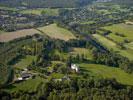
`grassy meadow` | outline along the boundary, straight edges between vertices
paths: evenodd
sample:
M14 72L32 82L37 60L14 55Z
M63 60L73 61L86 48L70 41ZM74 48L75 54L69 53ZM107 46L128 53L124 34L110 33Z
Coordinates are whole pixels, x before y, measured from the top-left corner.
M129 49L122 49L114 42L108 39L103 36L98 34L95 34L93 35L101 44L109 49L112 49L123 56L129 58L131 60L133 60L133 50Z
M29 66L32 62L32 61L36 60L36 56L31 56L29 55L27 56L19 61L19 62L14 65L15 68L19 69L23 69Z
M73 48L71 53L70 51L70 55L76 56L77 54L81 55L85 55L88 59L92 60L93 59L92 55L92 51L88 49L84 48L74 48Z
M109 36L107 37L109 37L115 41L120 42L122 42L126 39L130 41L133 41L133 25L125 24L126 23L122 23L120 24L116 24L109 26L104 27L104 29L112 31L111 35L110 33ZM122 34L126 37L122 37L115 34L116 33Z
M66 29L59 27L55 24L50 24L50 25L38 28L40 31L41 31L45 34L52 38L64 40L66 41L70 39L75 39L76 38L73 34L73 33Z
M80 68L80 70L90 74L92 76L102 78L100 77L105 78L114 78L119 82L123 84L129 85L133 85L133 74L129 74L125 72L119 68L116 68L103 65L95 64L89 64L81 63L83 64L79 64Z
M125 44L125 48L126 47L133 50L133 42Z

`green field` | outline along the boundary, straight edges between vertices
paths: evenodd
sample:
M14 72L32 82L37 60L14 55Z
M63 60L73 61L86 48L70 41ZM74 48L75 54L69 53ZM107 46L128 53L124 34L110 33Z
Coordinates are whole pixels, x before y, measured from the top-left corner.
M52 73L50 77L51 78L55 78L59 79L63 77L64 75L65 74L56 73Z
M125 44L125 48L126 47L133 50L133 42Z
M130 41L133 41L133 25L131 25L122 23L120 24L116 24L109 26L104 27L104 29L112 31L112 33L107 37L109 37L115 41L120 42L122 42L126 39ZM125 37L121 37L114 34L116 33L119 33L125 35Z
M98 34L95 34L93 35L101 44L109 49L112 49L123 56L129 58L131 60L133 60L133 50L129 49L124 49L126 50L120 49L120 48L116 43L108 39L103 36Z
M66 29L59 27L55 24L50 24L50 25L38 28L41 32L42 31L47 35L52 38L64 40L66 41L70 39L75 39L76 38L73 34L73 33Z
M19 69L23 69L27 67L31 64L33 60L36 60L36 56L31 56L29 55L27 56L19 61L19 62L14 65L15 68Z
M98 10L97 13L100 14L107 15L105 14L109 14L113 13L105 9L101 9L103 10Z
M98 34L94 34L93 36L101 43L103 43L101 44L107 47L107 48L112 49L112 48L117 50L117 44L110 40L109 40L103 36Z
M123 43L126 38L125 37L121 37L116 35L113 33L110 34L106 37L108 37L112 39L116 42L119 43Z
M8 86L6 90L12 93L12 92L16 92L21 91L31 93L36 91L39 86L42 82L46 82L45 81L43 78L37 77L34 79L29 79L29 80L18 83L13 84L9 86Z
M20 11L20 13L25 14L30 14L41 15L42 11L43 13L44 14L53 16L57 16L59 14L58 9L54 9L46 8L40 8L36 9L28 9Z
M121 6L118 4L113 4L109 3L111 4L107 3L98 3L94 4L94 5L99 8L100 6L101 8L102 9L96 9L96 12L100 14L106 15L110 15L114 13L124 12L128 12L130 10L127 8L125 8ZM103 7L104 8L102 8L102 7Z
M84 21L80 22L80 21L77 23L82 24L84 25L85 24L92 24L96 22L94 21Z
M100 77L105 78L114 78L119 82L126 85L133 85L133 74L129 74L125 72L119 68L116 68L103 65L93 64L88 64L82 63L84 64L79 64L81 71L87 72L88 73L92 76L102 78Z
M70 51L70 54L75 56L75 55L79 54L80 55L85 55L88 59L92 60L93 56L92 58L92 51L88 49L84 48L73 48L71 53Z

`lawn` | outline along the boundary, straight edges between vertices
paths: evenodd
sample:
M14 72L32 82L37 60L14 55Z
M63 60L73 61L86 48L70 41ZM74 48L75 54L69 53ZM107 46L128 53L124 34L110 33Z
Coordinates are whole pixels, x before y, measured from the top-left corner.
M133 74L129 74L125 72L119 68L116 68L103 65L95 64L89 64L81 63L83 64L79 64L81 71L83 70L83 71L88 73L92 76L102 78L100 77L105 78L114 78L119 82L126 85L133 85Z
M126 50L120 49L120 48L116 43L108 39L103 36L98 34L95 34L93 35L101 44L109 49L112 49L120 54L125 57L130 58L128 59L133 60L133 50L129 49L124 49Z
M32 61L36 60L36 56L31 56L29 55L27 56L19 61L19 62L14 65L15 68L19 69L23 69L29 66L32 62Z
M16 92L21 91L31 93L37 91L37 89L42 82L46 82L45 81L43 78L37 77L34 79L29 79L29 80L18 83L13 84L7 87L6 86L6 91L13 93Z
M73 34L73 33L68 30L57 26L57 24L50 24L50 25L38 28L39 30L44 32L44 34L45 34L52 38L59 39L67 41L71 39L75 39L76 38Z
M57 16L59 14L58 9L54 9L46 8L39 8L37 9L28 9L20 11L20 13L25 14L30 14L41 15L42 13L43 10L43 14L54 16Z

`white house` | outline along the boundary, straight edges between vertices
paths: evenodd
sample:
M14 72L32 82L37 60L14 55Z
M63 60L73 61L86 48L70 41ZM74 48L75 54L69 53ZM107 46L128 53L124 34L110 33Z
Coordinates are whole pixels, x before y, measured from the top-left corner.
M76 71L77 73L79 70L79 69L77 65L75 64L71 64L71 69Z

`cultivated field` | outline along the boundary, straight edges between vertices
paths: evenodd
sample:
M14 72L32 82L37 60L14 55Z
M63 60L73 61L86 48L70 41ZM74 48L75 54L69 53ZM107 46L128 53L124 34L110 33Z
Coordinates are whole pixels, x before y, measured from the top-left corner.
M1 34L0 35L0 42L6 42L19 38L27 36L31 36L35 34L40 34L40 32L34 29L23 29L25 30L21 30L12 32L5 32Z
M130 41L133 41L133 25L131 25L122 23L120 24L115 24L111 26L108 26L104 27L104 29L112 31L111 35L110 33L109 36L107 37L109 37L115 41L120 42L122 42L126 39ZM118 33L124 35L124 37L116 35L115 33Z
M122 23L120 24L116 24L109 26L104 27L104 29L108 30L112 31L110 32L113 32L106 36L111 39L112 40L110 40L106 38L101 35L95 34L96 35L92 35L101 43L106 47L110 49L114 49L112 50L116 51L120 54L132 60L133 60L133 25L129 24ZM118 43L122 43L123 45L126 49L124 50L125 49L120 49L119 45L116 44ZM127 43L124 41L128 41Z
M133 78L133 74L129 74L124 72L124 71L119 68L116 68L102 65L94 64L88 64L82 63L84 64L79 64L81 71L84 70L82 71L86 72L92 76L96 77L99 78L97 77L108 78L114 78L119 82L123 84L129 85L133 85L133 80L132 76Z
M133 60L133 50L131 49L125 49L125 50L120 48L116 43L108 39L103 36L98 34L95 34L93 35L101 44L109 49L112 49L123 56L129 58L131 60Z
M105 46L110 49L113 49L111 48L116 49L117 48L117 44L112 41L109 40L103 36L98 34L94 34L93 36L101 43Z
M52 24L50 25L38 28L39 30L44 32L44 33L52 38L64 40L66 41L70 39L75 39L76 38L69 30L59 27L55 24Z
M133 42L125 44L125 48L126 47L133 50Z

